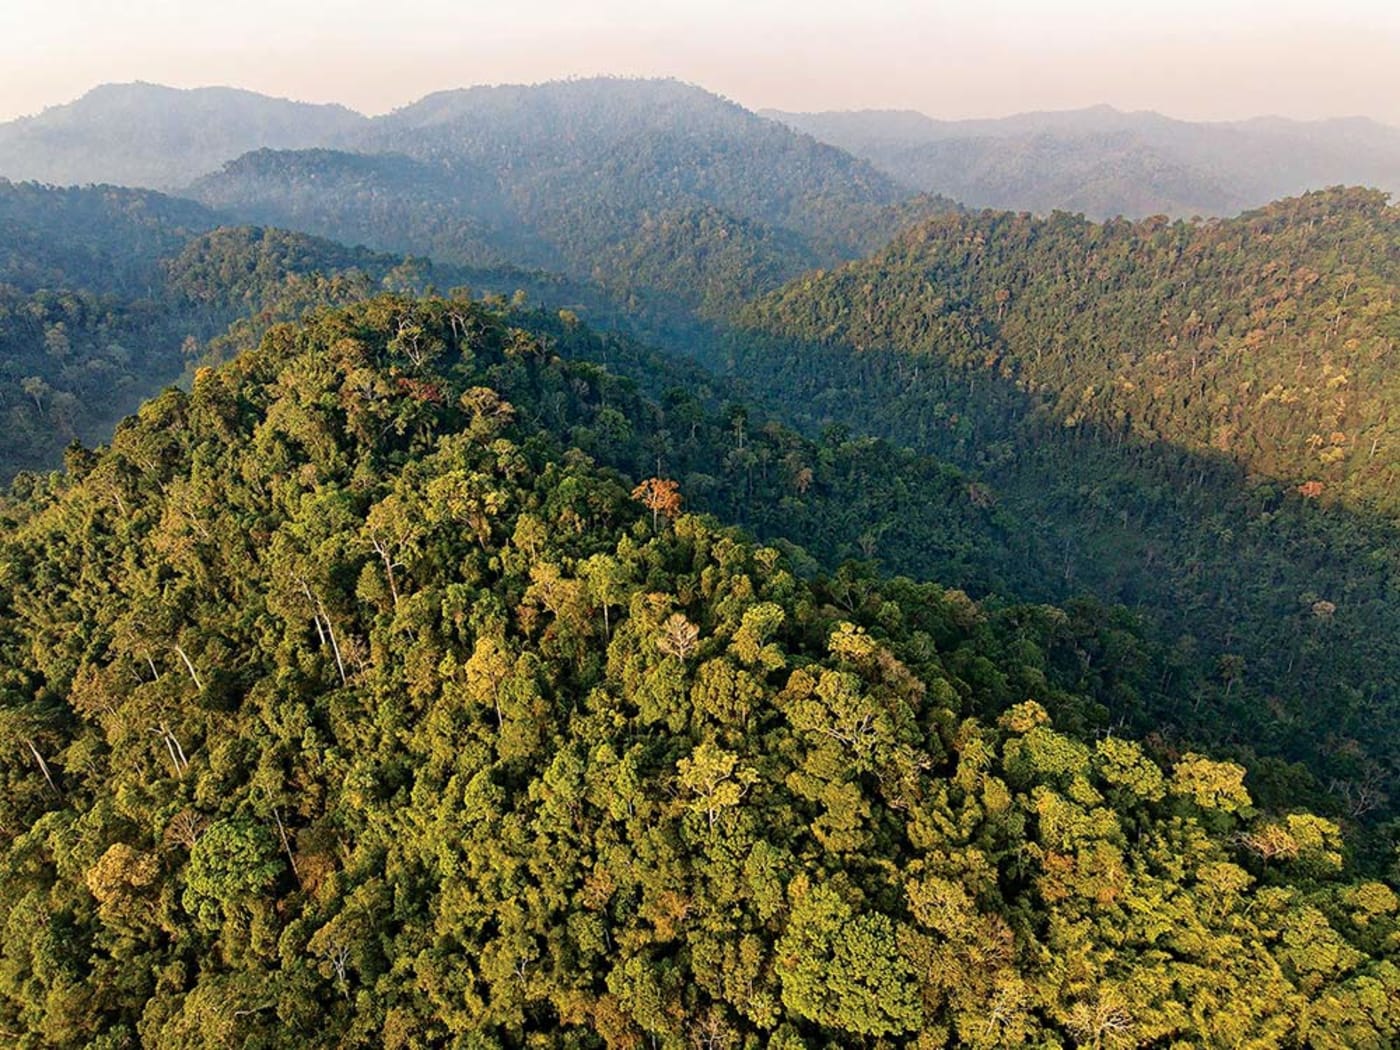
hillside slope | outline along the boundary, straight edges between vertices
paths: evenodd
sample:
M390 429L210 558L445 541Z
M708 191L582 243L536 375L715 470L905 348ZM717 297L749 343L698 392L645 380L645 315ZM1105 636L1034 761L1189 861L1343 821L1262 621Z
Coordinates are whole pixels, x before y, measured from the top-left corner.
M443 267L275 229L220 226L221 216L195 203L154 193L107 186L65 189L0 181L0 448L0 478L7 482L18 471L58 467L64 447L74 439L90 444L107 440L115 423L209 352L226 348L225 328L239 320L238 336L247 342L274 320L291 320L313 306L348 302L383 289L422 290L434 283L447 288L461 285L509 296L517 292L608 321L621 321L602 293L552 275L500 268Z
M762 1041L783 1046L1126 1046L1147 1041L1382 1047L1400 1032L1399 899L1385 883L1350 878L1337 825L1305 813L1257 811L1235 766L1189 752L1159 761L1119 736L1086 743L1054 727L1087 705L1062 687L1042 648L1055 617L999 622L958 592L897 580L860 588L798 579L783 556L677 507L672 490L598 468L542 418L603 426L608 406L587 395L591 368L554 357L539 337L472 303L384 298L271 331L260 348L147 405L104 449L10 510L17 522L0 534L0 780L0 1027L27 1047L554 1045L592 1048Z
M248 221L299 230L350 244L364 244L377 249L423 255L446 262L470 265L514 265L558 268L561 259L543 243L523 230L503 198L495 176L462 164L427 164L399 154L361 154L323 149L297 150L262 149L239 157L186 187L186 195Z
M1070 426L1088 422L1137 441L1164 441L1197 453L1218 452L1252 472L1292 485L1318 482L1318 496L1400 517L1400 348L1400 210L1372 191L1335 190L1282 201L1230 221L1199 224L1122 221L1099 225L1061 214L1044 221L1016 215L949 216L914 229L866 262L808 279L756 306L754 321L817 340L840 339L859 349L886 345L959 365L990 368L1029 393L1045 396L1057 418Z
M1191 700L1172 709L1167 722L1308 762L1341 802L1357 812L1389 805L1400 779L1388 742L1400 728L1400 577L1397 484L1396 266L1395 211L1373 192L1341 191L1300 198L1223 224L1092 224L1063 215L1044 220L995 213L937 220L907 234L868 261L802 279L750 308L744 329L708 361L747 382L757 398L813 433L835 421L952 462L987 486L983 497L1029 523L1058 557L1041 568L1052 597L1062 601L1080 592L1127 605L1149 618L1158 641L1177 652L1182 669L1171 673Z
M61 189L30 183L13 183L0 178L0 283L30 294L43 288L81 286L97 292L133 295L145 293L159 281L160 261L177 252L191 238L220 226L220 215L194 202L149 191L103 186Z

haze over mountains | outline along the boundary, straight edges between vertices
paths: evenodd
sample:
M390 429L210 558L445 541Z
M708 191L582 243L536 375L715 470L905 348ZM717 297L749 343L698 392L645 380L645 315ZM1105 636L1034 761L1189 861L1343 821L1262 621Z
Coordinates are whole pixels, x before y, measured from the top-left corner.
M733 312L739 303L811 268L855 258L884 242L909 221L953 206L941 197L919 197L871 165L697 88L672 81L598 79L528 87L479 88L438 94L360 127L341 150L259 150L231 162L182 191L242 221L273 223L387 250L413 251L468 265L514 264L556 270L600 285L619 301L635 303L642 314L682 307L711 319Z
M0 174L13 180L33 180L61 185L103 183L160 189L176 188L245 152L262 147L302 147L333 140L364 123L366 118L341 106L299 103L226 87L175 89L151 83L101 85L74 102L49 108L39 114L0 124Z
M462 266L539 268L593 284L648 331L671 331L731 315L743 302L815 267L852 259L876 248L910 222L954 206L945 198L914 193L870 164L698 88L675 81L600 78L523 87L484 87L438 93L373 121L337 107L309 106L221 88L186 92L140 84L103 87L70 105L0 127L0 175L59 182L111 182L168 189L214 207L225 221L279 226L385 251L423 255Z
M966 205L1045 213L1057 209L1084 213L1091 218L1161 214L1178 217L1231 215L1281 197L1334 185L1368 185L1400 192L1400 130L1362 118L1302 122L1273 117L1221 123L1186 122L1151 112L1121 112L1105 105L1082 110L1023 114L999 119L939 121L911 111L796 113L764 111L766 115L864 158L910 187L944 193Z
M381 117L368 118L340 106L297 103L230 88L180 90L142 83L104 85L73 102L0 125L0 176L62 184L99 182L179 191L251 151L329 148L356 153L400 153L430 165L432 188L418 175L357 172L383 188L407 177L408 195L450 204L459 228L467 211L472 229L448 234L474 242L472 262L482 262L505 241L513 262L561 263L546 244L501 234L499 217L511 208L547 225L549 218L533 214L560 184L574 184L580 174L636 180L662 175L671 193L683 193L779 228L801 227L802 194L840 188L862 204L889 203L913 190L946 196L971 207L1084 212L1088 217L1223 216L1312 189L1341 184L1400 190L1400 130L1364 118L1300 121L1271 117L1229 122L1189 122L1150 112L1123 112L1108 106L972 120L937 120L913 111L882 110L806 113L765 110L759 114L868 162L868 167L783 135L738 105L678 81L603 78L525 86L480 87L439 92ZM771 170L759 164L736 178L711 164L720 141L757 159L776 148L782 158ZM771 194L799 167L816 180L755 210L744 203L761 185ZM294 168L338 163L325 156L262 161L290 179ZM271 186L250 193L249 209L271 209L288 191ZM851 238L823 229L821 247L842 250ZM230 196L218 179L200 185L203 196ZM230 181L249 178L251 160L229 175Z

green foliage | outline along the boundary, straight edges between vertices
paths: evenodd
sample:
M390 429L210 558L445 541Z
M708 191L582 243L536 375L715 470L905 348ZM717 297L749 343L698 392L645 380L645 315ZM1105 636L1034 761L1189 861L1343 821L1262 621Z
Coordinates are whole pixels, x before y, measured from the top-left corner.
M598 366L560 355L552 321L464 300L385 296L270 329L260 346L149 403L76 471L17 492L0 546L0 1027L21 1046L298 1047L817 1045L857 1046L1388 1045L1400 1037L1397 897L1390 883L1356 876L1340 826L1324 817L1251 803L1235 763L1107 736L1090 746L1070 733L1100 721L1114 686L1084 674L1082 653L1132 639L1081 611L975 602L960 591L851 569L804 578L791 556L695 513L656 521L629 494L657 468L618 470L659 434L657 410ZM700 434L755 447L740 417L681 414ZM620 406L631 427L608 430L603 408Z
M104 187L62 189L0 182L0 365L0 478L9 481L18 471L56 468L72 441L92 445L106 440L119 420L164 386L183 379L201 362L221 359L256 342L272 323L295 319L314 307L348 303L385 290L416 293L435 283L472 286L480 293L510 294L522 290L558 301L604 303L604 297L557 278L508 269L468 270L348 248L304 235L256 227L218 227L218 217L198 205L152 193Z
M1400 394L1392 358L1399 329L1393 302L1400 271L1393 249L1400 218L1378 191L1336 189L1287 200L1224 222L1170 224L1161 219L1095 224L1060 212L1044 220L1006 213L943 217L910 230L869 262L798 284L756 306L753 321L817 340L841 339L858 348L887 347L998 375L1033 395L1065 427L1090 426L1129 441L1165 441L1196 454L1221 454L1255 474L1295 486L1318 480L1320 498L1392 514L1400 512L1400 431L1389 410Z
M542 243L512 222L508 202L489 175L471 166L421 162L400 154L369 155L321 149L293 150L260 149L237 158L193 183L185 192L208 205L233 212L246 221L291 229L351 244L367 244L383 250L431 257L444 262L478 266L525 265L557 267L559 258Z
M914 971L898 950L893 923L883 914L856 915L833 888L809 885L801 878L789 888L793 903L791 915L775 947L778 959L775 969L783 982L783 1001L796 1016L835 1031L863 1035L895 1035L919 1030L922 1018Z
M1400 397L1394 358L1397 210L1375 191L1336 189L1307 195L1221 222L1089 222L1071 215L949 215L914 227L868 261L808 276L746 308L745 328L705 359L740 376L771 410L812 434L839 424L948 461L963 471L968 498L1022 524L1019 553L1002 559L999 592L1071 606L1080 594L1131 609L1141 624L1118 638L1101 611L1102 647L1083 647L1085 679L1142 671L1101 687L1112 711L1137 732L1227 747L1256 771L1251 789L1273 802L1306 795L1337 817L1373 820L1393 815L1397 771L1386 743L1400 728L1400 617L1397 613L1400 445L1393 408ZM983 598L971 575L918 566L919 550L879 534L871 548L889 568L962 582ZM1315 788L1297 780L1299 762L1313 773Z
M237 820L221 820L208 827L191 848L182 903L184 908L203 923L215 922L246 900L261 898L275 884L282 867L271 833L265 826Z

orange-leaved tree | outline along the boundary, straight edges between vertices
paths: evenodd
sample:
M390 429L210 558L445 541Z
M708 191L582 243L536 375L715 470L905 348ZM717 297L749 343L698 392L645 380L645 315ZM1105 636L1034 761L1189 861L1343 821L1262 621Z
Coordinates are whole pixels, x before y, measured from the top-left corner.
M668 520L672 520L679 515L682 505L682 499L677 481L654 477L641 482L632 492L632 498L640 502L652 511L653 529L657 527L659 515L664 515Z

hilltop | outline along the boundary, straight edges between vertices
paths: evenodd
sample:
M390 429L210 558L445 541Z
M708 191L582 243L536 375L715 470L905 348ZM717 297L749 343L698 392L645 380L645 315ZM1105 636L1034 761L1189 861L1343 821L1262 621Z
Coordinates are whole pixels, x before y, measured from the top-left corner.
M1383 1045L1397 1034L1396 894L1349 871L1340 827L1316 815L1256 808L1239 766L1192 752L1168 756L1116 735L1080 740L1068 729L1095 704L1069 686L1054 643L1066 613L999 615L933 583L801 579L785 555L685 510L669 478L632 478L600 466L567 435L617 427L599 371L552 353L545 335L475 303L383 297L270 331L259 347L148 404L111 442L15 505L0 541L0 728L0 923L0 1026L48 1046L411 1046L418 1043L681 1046L700 1036L804 1046L1024 1045L1133 1039L1224 1042L1272 1031L1325 1047Z

